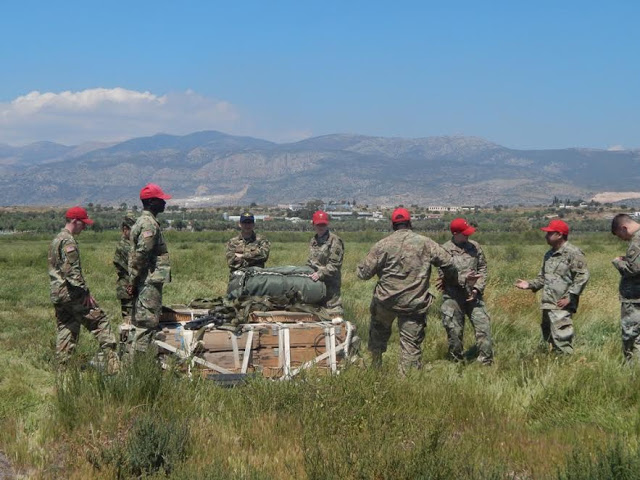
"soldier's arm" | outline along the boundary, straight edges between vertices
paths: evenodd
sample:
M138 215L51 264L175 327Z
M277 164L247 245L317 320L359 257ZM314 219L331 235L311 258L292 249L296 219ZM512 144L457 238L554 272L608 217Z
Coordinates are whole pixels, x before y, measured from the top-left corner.
M115 251L113 262L117 272L118 278L128 278L129 275L128 270L128 252L119 244Z
M536 292L541 289L544 285L544 262L543 260L543 264L537 276L534 280L528 281L529 285L529 289L533 291L534 292Z
M573 256L570 263L570 268L573 281L567 292L571 295L579 296L582 292L588 281L590 276L587 266L586 260L583 254L578 254Z
M149 267L149 263L155 247L157 232L155 226L148 225L140 229L132 229L131 234L131 250L129 258L129 276L131 285L136 285L146 273Z
M363 280L367 280L371 278L375 275L379 273L382 256L378 249L376 244L371 249L367 255L357 267L357 275L359 279Z
M427 246L427 254L429 259L428 261L433 265L439 268L442 273L445 282L449 285L459 285L458 276L458 271L454 265L453 258L450 253L437 243L430 239L428 239Z
M640 275L640 246L635 244L630 246L625 256L620 259L613 260L613 264L618 270L623 277L634 277Z
M344 246L342 240L336 240L331 246L328 260L326 265L318 265L317 270L320 280L333 277L339 273L342 266L344 253Z
M82 272L79 253L77 245L75 242L67 241L62 241L60 247L60 253L63 261L61 269L64 275L65 280L73 291L72 296L81 297L89 294L89 290L87 286Z
M270 251L270 243L267 239L262 239L258 242L258 246L253 253L252 258L255 263L262 263L262 262L266 263L268 259Z
M231 238L227 243L226 246L225 256L229 267L235 267L240 266L241 260L243 260L236 256L236 248L235 244Z
M481 275L481 276L476 282L473 288L477 290L481 293L483 293L486 286L487 281L488 277L488 269L485 255L481 247L478 246L477 269L477 273Z

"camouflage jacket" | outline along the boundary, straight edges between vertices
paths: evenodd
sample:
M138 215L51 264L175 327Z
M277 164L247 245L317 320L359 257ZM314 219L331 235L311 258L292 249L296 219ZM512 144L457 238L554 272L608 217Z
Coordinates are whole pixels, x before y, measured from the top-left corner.
M124 236L122 236L116 248L114 255L113 263L116 269L117 274L116 289L116 294L118 299L131 299L126 290L127 285L129 285L129 275L128 264L131 247L129 239Z
M264 268L269 256L270 250L270 242L266 239L253 232L252 236L248 239L244 239L241 234L232 238L227 242L225 255L231 272L241 268L252 267L257 267ZM236 253L242 254L242 257L237 257Z
M160 227L155 217L150 211L144 210L133 226L130 233L131 251L129 257L129 284L139 287L144 284L153 284L170 283L171 277L169 255Z
M529 288L535 292L543 288L541 304L541 309L548 310L561 310L556 304L561 298L569 298L572 302L564 309L575 312L578 305L578 299L589 279L589 273L583 252L577 247L567 241L556 252L552 249L546 252L541 269L535 280L529 282Z
M51 301L55 304L67 303L76 301L82 302L89 293L82 271L79 252L78 245L73 235L68 230L64 229L54 238L50 246L48 254L48 271L50 279L50 295Z
M336 235L328 230L326 234L319 238L315 235L311 238L309 249L309 257L307 261L307 265L314 269L319 275L319 280L325 283L336 284L341 284L341 269L343 261L344 251L344 245L342 240Z
M622 302L640 303L640 230L633 234L626 253L622 260L614 259L613 264L617 269L621 276L619 287L619 297Z
M487 280L487 265L486 258L479 243L469 240L461 245L457 245L451 240L442 245L443 249L450 253L453 258L453 262L458 272L458 277L457 282L453 283L449 282L444 282L445 294L451 297L467 296L471 292L467 291L466 282L466 278L469 273L479 273L481 276L472 287L483 295ZM440 273L442 277L442 271Z
M373 297L387 308L400 313L425 313L433 299L428 291L432 265L442 268L447 281L456 282L457 274L451 255L439 245L430 238L420 235L408 229L400 229L376 243L371 249L366 258L357 266L357 274L360 279L366 280L377 274L378 278Z

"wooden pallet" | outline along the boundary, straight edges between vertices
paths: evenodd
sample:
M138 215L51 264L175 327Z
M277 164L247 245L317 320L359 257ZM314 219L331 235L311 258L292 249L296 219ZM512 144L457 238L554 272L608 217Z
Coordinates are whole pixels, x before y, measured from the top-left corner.
M317 365L327 372L336 373L351 357L351 342L355 333L355 327L349 322L337 318L331 322L281 323L249 323L240 325L235 333L209 326L196 331L185 330L180 322L162 324L164 336L156 342L160 348L184 359L189 359L205 374L213 372L225 374L258 372L266 377L286 379L296 375L301 371Z

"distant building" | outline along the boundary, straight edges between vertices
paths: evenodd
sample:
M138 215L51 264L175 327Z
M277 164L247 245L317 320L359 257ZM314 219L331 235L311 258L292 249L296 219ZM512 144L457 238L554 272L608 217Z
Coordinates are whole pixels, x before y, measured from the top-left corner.
M234 222L239 222L241 216L237 215L228 215L228 213L224 213L223 215L223 219L227 221ZM272 219L269 215L254 215L255 222L260 221L268 221Z
M459 211L463 208L459 206L427 206L427 211L444 212L457 212Z

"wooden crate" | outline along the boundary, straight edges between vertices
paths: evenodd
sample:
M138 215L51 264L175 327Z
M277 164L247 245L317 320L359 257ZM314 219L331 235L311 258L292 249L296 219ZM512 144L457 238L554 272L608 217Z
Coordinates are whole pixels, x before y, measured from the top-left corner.
M244 332L239 335L229 331L221 330L207 330L204 333L200 341L200 347L203 351L212 352L226 352L233 351L233 340L234 336L238 348L245 349L248 337L248 332ZM251 349L256 349L259 345L259 336L254 334L252 341Z
M250 323L298 323L302 322L307 323L316 323L321 320L315 314L303 312L275 311L260 312L256 311L249 314Z
M266 377L289 378L304 369L316 366L326 372L336 372L350 356L345 354L345 349L350 348L347 344L355 333L355 326L341 319L329 322L273 323L269 322L241 324L236 332L217 329L212 326L198 330L184 330L184 322L166 322L162 324L162 334L157 344L165 351L191 361L205 375L212 372L224 374L258 372ZM277 312L258 312L262 313L279 313Z
M160 319L160 323L185 323L208 314L209 310L205 309L194 309L190 308L185 305L171 305L169 306L163 306Z

